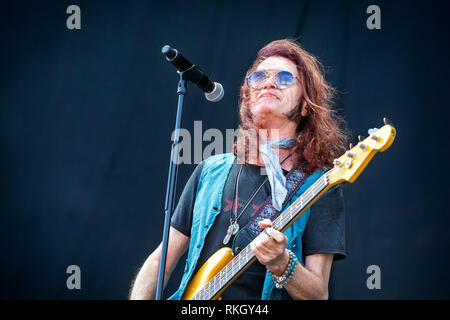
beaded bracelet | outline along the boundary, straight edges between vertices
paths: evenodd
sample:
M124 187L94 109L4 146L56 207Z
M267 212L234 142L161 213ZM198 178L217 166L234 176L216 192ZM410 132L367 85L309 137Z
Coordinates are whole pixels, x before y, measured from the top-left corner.
M290 250L286 249L289 253L289 263L283 275L279 276L276 275L269 270L268 269L268 273L271 275L277 289L280 289L284 287L291 279L296 269L298 260L294 253Z

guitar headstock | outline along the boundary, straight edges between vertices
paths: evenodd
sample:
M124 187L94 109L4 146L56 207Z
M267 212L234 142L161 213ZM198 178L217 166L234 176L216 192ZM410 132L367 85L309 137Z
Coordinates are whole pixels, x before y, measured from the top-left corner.
M370 129L368 138L363 139L360 135L358 138L359 142L356 146L345 152L346 153L334 161L334 167L327 172L330 185L333 185L344 182L348 182L352 183L360 174L377 152L382 152L389 148L395 139L396 131L391 122L387 118L383 118L384 126L379 129Z

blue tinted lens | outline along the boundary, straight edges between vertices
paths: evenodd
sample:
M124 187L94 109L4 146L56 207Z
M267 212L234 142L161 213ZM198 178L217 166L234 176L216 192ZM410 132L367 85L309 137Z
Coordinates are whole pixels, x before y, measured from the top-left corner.
M261 89L263 84L267 77L264 71L257 71L255 72L254 72L249 76L247 81L249 86L252 88L257 89Z
M295 78L294 78L293 74L287 71L282 71L278 72L275 78L275 83L279 89L286 89L290 87L293 83Z

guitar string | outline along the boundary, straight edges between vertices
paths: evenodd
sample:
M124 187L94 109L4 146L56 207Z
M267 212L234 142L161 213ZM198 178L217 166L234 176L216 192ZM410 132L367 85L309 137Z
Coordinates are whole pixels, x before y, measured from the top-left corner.
M235 274L230 275L229 268L234 274L236 265L239 267L237 271L241 270L241 260L248 260L243 263L247 264L254 256L248 256L249 253L253 254L250 248L250 245L248 245L210 280L207 284L194 295L193 300L198 297L204 297L206 292L210 298L214 296L217 291L211 293L211 289L216 289L217 280L220 283L227 283ZM303 197L303 201L299 201L299 205L304 203L307 205L317 194L316 192L324 189L329 183L330 176L335 175L346 168L339 167L339 172L335 172L336 167L334 167L319 178L299 199ZM272 227L282 229L285 221L283 219L288 216L292 217L293 211L297 210L296 201L278 217L273 222ZM292 218L288 218L288 224L292 219ZM280 222L282 226L277 226ZM222 285L219 290L223 287Z
M204 298L206 293L211 299L218 291L214 290L211 294L211 289L216 289L217 280L220 283L227 283L234 275L236 264L238 267L237 271L241 270L241 260L248 260L243 263L247 264L252 259L254 255L251 250L249 245L248 245L210 280L207 284L194 295L193 299L197 299L197 296ZM317 191L323 190L329 183L330 176L334 175L339 173L334 171L336 168L335 166L319 178L299 199L303 197L303 201L299 201L300 207L304 207L303 203L307 204L317 195ZM278 217L273 222L272 227L282 229L285 224L284 218L289 214L288 223L292 220L292 214L297 208L296 201ZM339 172L345 168L339 167ZM228 269L232 269L232 274L230 273ZM281 226L277 225L281 222ZM250 257L247 255L251 253ZM222 285L219 290L223 287Z
M295 217L292 217L292 213L298 209L295 203L299 200L305 197L304 201L299 201L301 209L307 206L311 200L313 200L316 195L328 185L330 180L334 177L334 178L340 174L346 169L343 164L337 168L336 166L326 172L291 205L272 222L272 229L280 230L291 221ZM231 275L230 279L226 279L229 277L229 270L225 270L230 267L233 274L235 272L234 268L237 264L239 267L237 272L241 270L240 266L241 266L240 260L247 260L244 265L248 263L252 259L254 255L251 250L249 244L225 266L202 288L193 296L193 300L198 295L204 295L204 291L206 290L210 291L212 285L215 290L216 283L217 281L227 283L235 274ZM368 145L365 150L359 149L352 158L352 161L362 152L366 151L368 149ZM211 299L218 291L217 291L209 294ZM288 221L282 221L289 215ZM250 252L253 256L247 256ZM327 177L326 182L322 181ZM313 195L318 191L319 191L314 197ZM301 205L305 202L305 206ZM280 222L281 226L277 226ZM223 287L222 285L219 290ZM309 200L308 198L312 196Z
M282 229L283 225L284 225L289 221L292 216L293 211L297 209L297 206L291 206L291 210L283 212L283 215L280 215L281 219L275 219L272 226L276 229ZM247 246L245 251L241 252L239 256L237 255L235 260L231 266L232 268L237 265L241 265L242 260L248 260L253 257L245 257L251 251L249 246ZM314 192L318 189L323 189L326 185L326 184L323 178L314 187ZM311 192L304 196L303 197L303 201L299 201L300 204L307 203L313 198ZM287 217L288 221L285 221ZM248 261L243 262L247 263ZM219 277L221 276L219 273Z
M249 260L254 257L245 256L251 252L250 247L251 246L247 246L232 260L220 271L209 281L207 285L200 290L205 291L210 291L211 287L215 287L217 281L224 283L224 279L227 283L230 279L227 279L230 274L228 269L232 269L231 271L235 272L235 267L236 265L240 266L241 260ZM315 182L302 196L306 201L300 201L302 204L303 202L308 203L313 198L309 199L317 190L318 189L322 189L328 185L324 181L325 174ZM283 216L286 216L286 213L291 207L290 212L298 208L291 205L287 210L283 212ZM276 225L281 221L277 219L273 223L273 227L277 227ZM200 291L195 295L200 295L203 293ZM224 270L227 272L224 275ZM244 262L248 264L248 261ZM289 213L292 215L292 212ZM282 215L278 216L281 217Z
M196 294L194 298L204 299L208 297L209 299L215 295L218 290L215 290L217 282L222 285L227 283L241 268L241 264L247 264L254 256L251 250L249 245L243 250L220 271ZM316 190L318 185L322 190L326 185L321 178L322 181L314 186ZM274 225L281 221L280 220L274 220L273 228L278 228ZM286 211L282 213L285 216ZM219 291L220 290L223 286L219 287ZM236 270L236 266L239 268ZM213 292L210 290L213 289ZM309 202L310 200L306 201Z
M214 296L234 275L242 269L242 266L247 264L254 256L253 252L252 252L248 246L239 256L234 259L217 275L208 284L202 291L198 297L202 299L207 297L210 298ZM276 221L281 223L281 225L284 225L286 221L284 219ZM292 216L292 210L289 215L289 218ZM279 227L277 223L274 227L275 228ZM326 185L322 183L322 188ZM288 217L286 214L285 217Z
M210 280L209 282L194 295L194 297L197 295L204 296L204 288L209 290L212 282L215 290L215 284L217 276L223 277L222 273L226 269L231 268L233 272L235 272L234 268L236 264L235 262L238 261L239 271L240 269L240 263L239 259L243 257L249 259L244 263L246 264L253 258L252 256L248 257L244 256L250 252L252 254L251 250L249 248L250 246L248 245ZM324 175L328 178L321 190L318 193L322 190L328 185L331 179L342 173L342 171L348 169L342 164L338 167L334 167L327 172L321 177L302 195L299 199L305 196L309 197L312 195L306 194L311 190L322 187L318 184L316 187L316 183L320 181L323 182ZM292 215L293 211L297 210L295 203L297 203L298 198L293 204L275 219L272 225L273 227L277 228L276 224L281 223L280 230L289 223L293 219ZM359 154L371 150L376 150L366 145L366 148L362 149L362 148L356 149L358 150L351 159L352 163L356 159ZM302 205L304 201L299 201L300 205L300 211L309 204L309 202L315 197L314 195L311 199L307 200L305 206ZM218 290L214 291L212 295L210 293L209 297L212 298L223 286ZM284 220L288 215L286 214L288 210L290 210L288 219L287 224ZM234 275L234 274L227 280L227 274L225 274L225 278L226 284ZM337 172L335 168L339 168Z

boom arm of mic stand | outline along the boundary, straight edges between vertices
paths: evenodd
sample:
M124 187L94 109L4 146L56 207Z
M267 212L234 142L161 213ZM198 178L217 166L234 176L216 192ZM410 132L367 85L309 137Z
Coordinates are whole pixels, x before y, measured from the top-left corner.
M178 168L179 148L179 133L181 126L182 114L185 94L187 94L187 82L185 79L184 72L179 72L180 78L177 91L178 97L178 103L175 127L175 134L170 156L168 178L165 202L165 214L163 234L162 245L162 249L159 269L158 274L158 278L156 294L156 300L161 300L163 296L164 284L165 269L167 253L170 225L170 220L174 207Z

